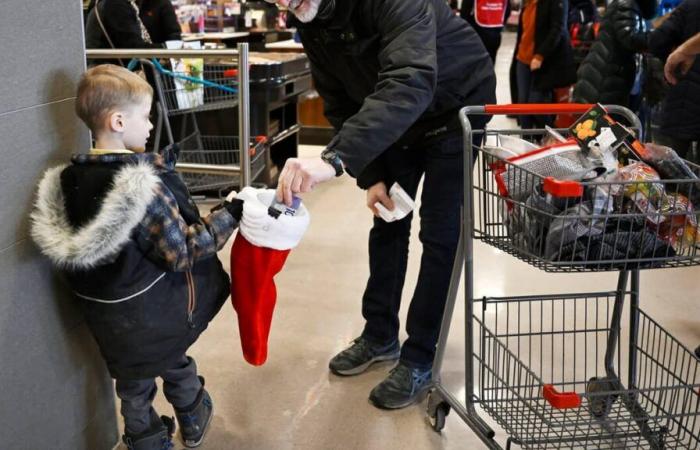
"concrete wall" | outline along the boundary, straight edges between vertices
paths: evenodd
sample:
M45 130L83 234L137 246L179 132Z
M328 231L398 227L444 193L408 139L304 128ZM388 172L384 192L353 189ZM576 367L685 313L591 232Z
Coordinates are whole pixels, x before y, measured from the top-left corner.
M84 49L81 0L3 0L0 15L0 54L3 61L0 65L0 388L0 447L13 450L56 449L111 449L118 440L112 386L93 340L83 323L78 306L65 285L40 255L28 236L28 217L37 181L46 168L66 160L70 154L89 145L88 133L73 113L75 85L84 68Z

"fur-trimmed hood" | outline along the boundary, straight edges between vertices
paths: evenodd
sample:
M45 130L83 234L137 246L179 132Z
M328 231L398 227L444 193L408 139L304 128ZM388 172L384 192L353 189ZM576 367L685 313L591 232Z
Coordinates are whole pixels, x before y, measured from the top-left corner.
M60 269L77 270L86 270L96 267L102 262L118 254L130 238L132 231L144 217L148 206L155 196L155 189L160 180L153 166L145 161L140 161L136 164L127 164L116 171L110 187L104 198L97 214L86 223L77 228L72 225L68 218L64 193L61 184L61 174L68 166L64 165L47 170L39 183L34 210L31 214L31 236L42 252Z

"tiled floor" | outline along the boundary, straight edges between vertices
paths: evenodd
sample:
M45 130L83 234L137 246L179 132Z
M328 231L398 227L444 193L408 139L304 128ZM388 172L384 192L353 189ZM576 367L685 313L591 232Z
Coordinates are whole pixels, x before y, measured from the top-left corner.
M202 450L274 450L474 449L484 447L455 414L450 415L441 435L433 432L427 422L424 404L393 412L379 411L367 402L368 393L387 373L388 367L378 367L361 376L342 379L329 374L327 367L328 359L348 344L361 331L360 299L368 272L366 242L372 216L365 206L364 195L347 176L320 187L303 198L312 213L311 226L301 245L291 253L284 270L277 278L279 295L269 346L269 361L262 367L251 367L242 359L235 314L228 304L196 345L191 349L214 400L215 418ZM614 275L550 275L542 273L482 244L477 244L475 258L477 264L475 290L477 296L492 295L606 290L614 287ZM644 272L642 276L642 305L685 344L693 348L700 340L697 269ZM446 384L458 395L464 396L463 309L460 305L455 313L443 374ZM514 39L513 34L506 34L498 63L500 102L507 102L507 71ZM404 298L408 302L417 276L420 248L415 226ZM171 410L160 394L155 404L161 414L171 414ZM304 148L304 154L318 153L320 148ZM497 431L497 440L503 444L503 431ZM228 251L219 256L228 262ZM504 125L503 118L492 123Z

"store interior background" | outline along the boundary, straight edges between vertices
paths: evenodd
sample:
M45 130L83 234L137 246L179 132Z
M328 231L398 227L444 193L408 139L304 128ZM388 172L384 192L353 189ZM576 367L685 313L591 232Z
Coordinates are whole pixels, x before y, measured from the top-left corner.
M11 449L110 449L117 445L120 434L111 382L67 288L28 238L28 218L36 183L44 169L66 161L71 153L89 148L89 135L73 114L75 84L85 67L81 0L5 0L0 18L0 41L5 62L0 68L0 158L0 284L3 288L0 315L0 385L5 386L0 411L1 448ZM366 237L372 221L362 193L347 176L325 184L303 198L312 214L312 223L302 244L291 253L284 271L277 277L279 295L271 337L269 360L263 367L251 367L242 359L235 315L229 303L192 350L215 403L215 417L203 449L312 450L345 449L450 449L481 448L478 440L454 414L448 417L445 430L439 435L429 427L423 404L392 412L376 410L367 400L369 390L386 376L389 366L378 366L359 377L339 378L328 373L327 360L359 334L363 324L359 303L368 271ZM614 288L615 274L549 275L524 265L490 247L476 245L476 296L509 293L545 293ZM642 306L692 350L700 341L697 298L698 268L642 272ZM457 307L442 377L451 389L463 396L464 334L463 308ZM499 102L509 102L507 75L514 43L514 33L507 32L497 60ZM417 274L420 250L415 223L404 300L408 305ZM155 405L161 414L173 414L161 395ZM318 154L323 147L300 146L300 155ZM507 119L497 118L491 126L513 126ZM229 255L226 249L219 256L228 265Z

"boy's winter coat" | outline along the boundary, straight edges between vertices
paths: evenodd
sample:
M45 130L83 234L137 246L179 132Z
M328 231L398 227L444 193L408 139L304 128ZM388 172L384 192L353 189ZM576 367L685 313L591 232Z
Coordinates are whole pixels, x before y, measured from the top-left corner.
M32 236L39 247L66 275L71 287L84 306L87 323L95 337L112 376L121 379L137 379L155 377L183 355L217 313L228 296L230 285L229 279L215 253L223 247L237 225L235 209L228 203L205 217L201 217L182 180L174 170L175 159L170 152L163 154L112 154L102 155L82 154L74 156L71 165L49 169L39 184L35 210L32 214Z

